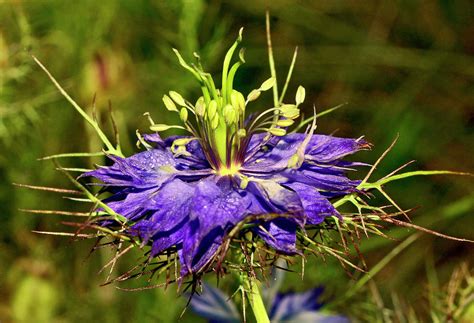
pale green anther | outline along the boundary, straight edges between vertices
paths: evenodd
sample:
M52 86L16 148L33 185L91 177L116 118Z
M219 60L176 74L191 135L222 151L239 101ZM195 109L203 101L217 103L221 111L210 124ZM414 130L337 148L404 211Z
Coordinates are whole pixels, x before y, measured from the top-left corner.
M190 154L186 149L186 145L191 141L195 139L196 138L181 138L174 140L171 147L172 152L176 155L190 155Z
M182 146L186 145L191 141L195 140L196 138L192 137L194 138L181 138L174 140L172 145L178 146Z
M224 107L223 112L223 114L225 122L229 125L230 125L234 124L237 120L237 112L235 107L230 104L228 104Z
M299 117L300 113L301 112L297 109L290 109L292 110L288 110L284 113L282 115L287 118L291 119L295 119Z
M205 113L205 101L203 97L202 96L196 101L195 108L196 114L201 117L203 117Z
M183 107L180 112L180 119L185 123L187 121L188 117L188 111L187 109Z
M217 108L217 102L215 100L211 100L213 101L210 101L207 111L207 116L210 121L213 121L215 116L216 116Z
M139 148L140 148L140 144L142 145L148 150L152 149L153 147L145 141L143 137L140 133L138 129L136 131L137 140L138 139L136 143L136 147Z
M296 104L297 105L299 105L304 102L305 98L305 88L301 86L299 86L297 90L295 98Z
M257 100L261 93L261 91L257 89L258 90L253 90L249 93L247 97L247 101L251 102L252 101Z
M263 82L259 89L261 91L266 91L270 89L274 86L275 82L275 78L272 77Z
M288 161L288 168L298 168L297 166L299 163L299 158L297 154L293 154L295 155L292 155Z
M291 119L281 119L276 122L277 127L278 126L283 127L288 127L290 126L295 122Z
M176 125L157 124L155 124L151 126L150 125L150 130L159 132L167 130L172 128L179 129L185 129L184 127Z
M314 111L315 117L312 124L303 141L298 147L295 154L289 159L288 163L288 167L296 169L300 168L303 164L305 159L305 155L306 149L312 137L317 126L316 123L316 111Z
M272 134L272 135L279 136L284 136L286 134L286 130L281 128L276 128L272 127L268 129L268 132Z
M297 109L297 106L294 104L283 104L280 106L280 110L283 111L285 111L291 109Z
M182 145L178 146L172 146L172 150L173 154L178 155L185 155L189 156L190 154L186 149L186 147Z
M246 129L241 128L241 130L240 128L237 132L237 137L241 138L245 137L247 132Z
M298 117L300 112L296 105L292 104L283 104L280 108L281 113L285 118L294 119Z
M249 183L249 178L245 176L241 176L240 188L243 190L245 190L247 187Z
M170 91L169 94L170 96L173 100L175 102L179 105L182 106L186 106L186 103L182 96L178 93L174 91Z
M217 114L215 114L213 119L211 121L211 127L212 129L216 129L219 125L219 115Z
M164 95L162 99L165 106L168 111L171 111L178 112L178 110L175 104L168 95Z
M149 112L146 112L142 115L146 116L150 123L150 125L154 125L155 123L151 116Z
M231 104L241 112L244 112L245 110L245 99L242 93L239 92L235 90L233 90L231 96Z

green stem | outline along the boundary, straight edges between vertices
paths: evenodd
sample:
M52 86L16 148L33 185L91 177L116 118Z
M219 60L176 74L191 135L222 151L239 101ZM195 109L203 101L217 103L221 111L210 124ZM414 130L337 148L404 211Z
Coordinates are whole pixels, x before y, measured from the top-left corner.
M253 312L257 323L269 323L270 321L267 313L259 290L258 281L256 278L250 277L245 273L241 275L243 285Z

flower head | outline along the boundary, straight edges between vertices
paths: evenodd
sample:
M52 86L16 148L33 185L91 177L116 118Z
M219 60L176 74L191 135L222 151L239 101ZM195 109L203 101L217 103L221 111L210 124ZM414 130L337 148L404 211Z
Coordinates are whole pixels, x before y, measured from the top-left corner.
M297 254L296 231L306 225L318 225L327 217L339 215L329 199L354 192L359 182L347 178L346 171L362 164L342 160L345 156L370 147L363 139L348 139L314 134L315 120L305 133L289 133L288 129L299 115L299 106L304 100L304 88L298 88L294 104L281 103L253 117L246 116L246 106L275 85L275 78L270 78L246 97L233 88L233 78L240 65L244 62L242 52L239 61L230 67L232 56L241 39L240 35L225 57L222 76L222 87L217 89L211 76L202 70L199 64L189 66L175 50L180 63L195 76L201 85L202 95L193 104L174 91L163 97L163 103L168 110L179 114L184 126L156 124L152 121L151 130L156 131L140 139L148 150L126 158L111 156L115 164L84 174L99 179L112 195L104 200L107 206L131 222L128 232L151 246L152 258L170 250L178 252L182 275L201 272L210 265L228 233L240 223L252 223L251 231L279 253ZM180 128L190 132L190 136L176 136L163 139L159 133L172 128ZM114 225L104 221L103 226Z

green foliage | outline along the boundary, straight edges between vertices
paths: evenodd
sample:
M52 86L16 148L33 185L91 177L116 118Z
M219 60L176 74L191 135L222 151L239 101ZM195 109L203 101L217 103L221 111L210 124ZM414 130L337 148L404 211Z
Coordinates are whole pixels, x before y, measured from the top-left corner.
M32 321L39 322L50 322L54 319L57 309L56 309L59 298L55 287L48 281L39 277L31 276L26 276L19 282L12 300L12 315L16 322L28 322Z

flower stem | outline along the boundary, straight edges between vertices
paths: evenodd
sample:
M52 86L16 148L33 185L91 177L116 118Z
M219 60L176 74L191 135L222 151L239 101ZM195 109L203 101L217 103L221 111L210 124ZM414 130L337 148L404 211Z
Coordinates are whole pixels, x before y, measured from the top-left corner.
M257 323L269 323L270 321L267 313L259 290L258 281L256 278L250 277L245 273L241 275L243 285L253 312Z

